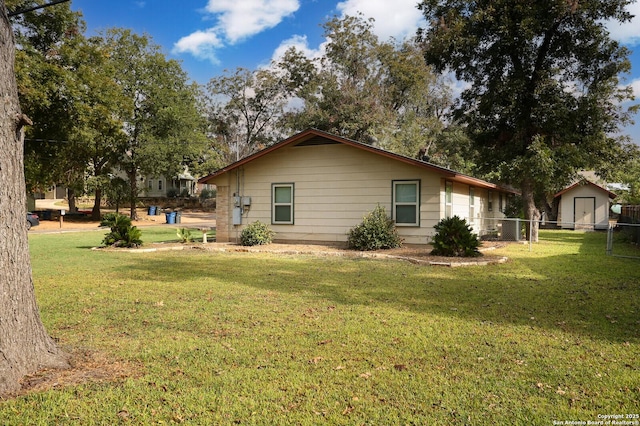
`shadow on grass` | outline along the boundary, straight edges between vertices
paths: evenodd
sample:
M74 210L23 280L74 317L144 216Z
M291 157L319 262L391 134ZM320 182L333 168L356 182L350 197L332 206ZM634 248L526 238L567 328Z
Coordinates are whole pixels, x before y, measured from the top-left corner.
M417 266L403 262L324 258L307 256L288 256L240 254L186 253L148 257L122 266L123 276L151 279L157 284L206 280L215 285L235 286L239 291L247 286L260 290L292 294L325 304L378 306L423 314L460 318L485 323L507 324L567 332L615 342L636 341L640 336L640 269L637 262L605 256L601 234L575 233L567 236L553 235L545 236L545 244L569 246L574 250L564 254L548 255L521 255L507 264L478 267L450 268Z

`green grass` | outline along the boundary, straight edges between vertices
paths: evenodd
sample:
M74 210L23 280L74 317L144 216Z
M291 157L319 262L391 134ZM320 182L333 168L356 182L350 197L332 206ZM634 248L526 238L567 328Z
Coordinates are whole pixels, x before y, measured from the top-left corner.
M555 421L597 421L600 414L637 414L640 397L640 260L604 257L606 235L600 233L542 232L542 242L532 246L512 245L495 253L510 256L508 264L460 268L429 267L394 261L191 251L144 253L95 252L87 248L100 244L102 233L30 235L34 281L43 320L49 332L70 350L89 349L140 367L141 374L110 381L98 381L31 394L0 402L0 424L97 424L321 424L548 425ZM143 241L176 240L174 229L143 229Z

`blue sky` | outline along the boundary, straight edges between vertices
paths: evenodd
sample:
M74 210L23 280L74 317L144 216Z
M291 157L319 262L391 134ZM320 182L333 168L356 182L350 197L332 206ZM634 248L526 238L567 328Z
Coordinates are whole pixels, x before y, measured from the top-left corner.
M90 35L110 27L122 27L150 35L155 43L161 45L168 57L179 60L192 79L203 84L227 70L243 67L254 69L277 57L293 44L311 56L321 50L323 41L321 24L333 16L353 15L359 12L375 19L374 30L383 41L392 36L398 39L414 34L416 29L425 24L416 6L416 0L183 0L72 0L71 8L82 12ZM632 72L625 83L632 85L638 102L640 102L640 1L630 6L630 10L636 17L633 22L625 25L616 24L609 27L612 36L632 50ZM624 133L629 134L636 143L640 145L640 115L635 118L639 123L626 129Z

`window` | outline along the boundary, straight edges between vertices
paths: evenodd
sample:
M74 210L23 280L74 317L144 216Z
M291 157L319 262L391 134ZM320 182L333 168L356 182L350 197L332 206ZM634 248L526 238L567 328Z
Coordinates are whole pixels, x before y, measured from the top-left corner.
M473 187L469 187L469 223L473 223L475 218L475 190Z
M153 189L153 183L152 179L149 179L148 182L148 189L151 190Z
M504 202L503 194L501 193L499 193L499 211L503 213L504 213L505 209Z
M453 182L449 181L445 181L445 217L449 219L452 215L452 210L453 186Z
M494 211L493 210L493 193L490 189L488 192L487 209L490 212Z
M162 180L158 180L158 190L162 190L163 188L163 182Z
M288 184L272 184L272 224L294 224L294 183Z
M393 181L393 217L397 225L402 226L419 226L419 181L415 180L413 181Z

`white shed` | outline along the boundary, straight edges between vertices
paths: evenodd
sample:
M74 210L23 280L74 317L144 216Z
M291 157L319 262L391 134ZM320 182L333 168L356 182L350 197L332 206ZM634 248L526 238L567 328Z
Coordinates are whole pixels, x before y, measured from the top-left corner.
M608 190L587 180L581 180L555 194L555 197L560 197L558 216L559 227L566 229L607 229L609 216L610 200L615 199L616 195Z

